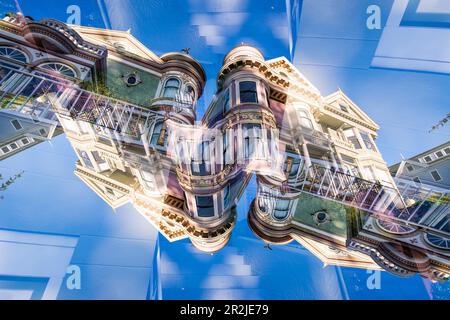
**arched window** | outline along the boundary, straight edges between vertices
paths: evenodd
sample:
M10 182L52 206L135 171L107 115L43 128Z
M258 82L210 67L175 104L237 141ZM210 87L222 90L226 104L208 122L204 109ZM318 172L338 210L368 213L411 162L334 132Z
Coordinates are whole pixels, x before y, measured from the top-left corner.
M305 127L309 129L313 129L313 125L312 122L309 117L306 111L300 110L298 110L298 113L300 124L303 127Z
M179 91L180 85L180 81L177 79L175 78L171 78L167 80L164 87L163 97L171 98L175 98L177 95Z
M60 75L75 78L76 76L76 72L70 67L64 64L60 63L55 63L49 62L51 63L45 63L38 66L38 67L42 69L49 70L51 74Z
M288 200L277 200L275 206L273 214L274 218L278 220L284 220L288 216L289 210L289 205L290 201Z
M448 238L438 235L430 234L426 234L425 239L426 237L427 242L428 242L432 245L438 248L447 249L447 250L450 249L450 238Z
M17 49L9 47L0 47L0 57L4 58L8 58L14 60L25 63L29 60L28 59L25 53Z

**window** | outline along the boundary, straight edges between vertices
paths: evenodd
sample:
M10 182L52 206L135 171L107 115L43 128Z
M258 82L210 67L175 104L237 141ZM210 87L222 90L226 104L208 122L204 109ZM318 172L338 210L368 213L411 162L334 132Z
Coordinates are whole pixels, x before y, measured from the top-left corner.
M92 163L87 152L85 151L76 150L79 156L82 160L85 166L92 169L93 168L93 164Z
M194 88L191 85L187 85L185 89L185 95L188 102L193 103L195 100L195 92Z
M443 179L441 177L437 170L434 170L430 172L431 176L433 177L434 181L439 181Z
M354 131L353 128L349 128L344 130L344 134L348 140L352 143L355 149L362 149L362 147L357 137L356 136Z
M442 151L438 151L435 153L436 157L440 158L444 156L443 152Z
M180 82L178 79L174 78L171 78L167 80L164 87L163 97L172 98L176 98L176 97L178 94L180 86Z
M391 182L391 178L390 174L386 171L382 169L378 168L375 168L375 175L377 179L378 180L385 184L390 184Z
M14 150L18 148L17 144L16 143L12 143L8 146L12 149L10 150Z
M107 162L102 158L98 152L99 151L94 151L93 150L92 155L97 164L102 164Z
M432 245L439 248L449 249L450 247L450 239L446 238L448 237L443 237L439 235L431 234L426 234L426 240Z
M47 131L45 129L41 128L39 131L40 135L44 137L47 135Z
M409 172L413 171L414 169L415 168L411 165L407 165L406 167Z
M288 214L289 204L290 201L288 200L277 200L275 205L274 212L274 217L278 220L282 220L286 218Z
M420 179L418 177L414 177L413 180L413 181L417 183L421 183Z
M230 204L231 195L230 190L230 185L228 184L225 189L224 192L224 209L226 209Z
M150 174L152 173L146 171L142 171L142 178L148 187L153 188L155 187L155 180L153 174Z
M110 197L115 198L115 194L113 190L114 189L108 188L110 187L105 187L106 192Z
M257 124L247 124L243 126L244 132L244 155L245 159L259 159L264 158L264 151L262 147L262 134L261 125Z
M210 142L208 141L202 141L195 146L196 150L194 157L194 159L192 159L191 166L192 174L195 175L204 175L209 174L211 170L210 165Z
M298 158L296 158L288 156L284 165L284 172L286 176L287 177L292 179L297 177L297 174L300 166L301 160Z
M224 94L224 100L223 109L223 113L225 113L229 111L230 109L230 96L229 89L227 89Z
M1 148L1 151L5 154L9 152L10 150L8 146L5 146Z
M375 150L375 148L373 144L369 134L366 132L362 131L360 132L361 136L361 137L367 149L371 150Z
M23 128L19 121L15 119L11 121L12 126L16 129L15 130L19 131L20 130Z
M139 75L136 73L129 73L123 77L123 79L126 84L126 85L130 87L135 86L141 83L142 82Z
M39 67L47 70L52 74L60 75L73 78L77 76L76 75L75 70L70 67L64 64L58 63L45 63L38 66Z
M214 217L214 205L213 196L196 196L197 208L197 213L199 217Z
M151 139L151 145L155 145L164 146L167 139L168 133L166 126L164 125L162 121L158 121L155 125Z
M343 161L350 163L353 163L351 164L355 163L355 159L351 157L344 154L341 154L341 157Z
M28 138L24 138L22 139L21 140L22 144L25 145L29 144L29 139Z
M423 158L425 162L431 162L432 160L431 156L427 156Z
M256 82L250 81L244 81L239 83L240 97L240 102L243 103L257 103L258 101L257 97Z
M444 149L444 152L448 155L450 155L450 147L448 147Z
M312 129L313 127L312 121L310 119L306 111L300 110L298 110L298 113L300 124L303 127L305 127L309 129Z
M348 106L342 105L344 104L339 104L340 109L343 111L348 113L349 111L347 107Z
M374 173L372 168L369 166L365 166L367 167L363 167L363 168L366 178L367 179L371 181L375 181L377 180Z
M21 51L17 49L9 47L0 47L0 57L8 58L14 60L25 63L28 61L27 56Z
M229 143L229 138L228 133L226 130L223 134L223 159L224 165L232 163L231 147Z

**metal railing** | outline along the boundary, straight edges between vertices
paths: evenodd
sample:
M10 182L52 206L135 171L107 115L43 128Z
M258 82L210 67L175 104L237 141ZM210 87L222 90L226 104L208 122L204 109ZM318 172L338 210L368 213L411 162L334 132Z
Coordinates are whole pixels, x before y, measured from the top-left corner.
M439 189L409 188L403 192L391 187L386 186L378 182L372 182L344 172L313 163L310 167L303 165L298 176L296 186L290 181L279 189L273 187L263 188L258 192L258 196L265 198L270 201L276 201L283 194L288 193L304 192L324 199L338 202L342 204L360 209L378 219L382 219L425 229L448 236L448 232L436 226L436 220L450 216L450 197L449 190ZM404 200L414 200L413 204L407 204Z
M137 105L81 89L78 85L67 80L58 78L54 76L45 77L41 75L33 74L11 68L0 64L0 109L21 112L35 117L36 121L43 121L42 115L53 120L57 121L56 113L68 115L73 119L87 122L127 135L138 136L142 134L141 129L146 128L152 118L163 118L164 116L161 112L153 111Z
M46 118L57 121L56 113L68 115L73 119L86 122L112 130L119 134L139 137L156 118L164 118L169 111L178 113L194 107L193 102L178 96L173 99L173 110L157 111L131 103L92 92L82 89L76 84L65 79L61 79L54 76L45 77L40 74L32 74L6 66L0 63L0 108L7 110L13 110L33 116L36 121L42 121Z

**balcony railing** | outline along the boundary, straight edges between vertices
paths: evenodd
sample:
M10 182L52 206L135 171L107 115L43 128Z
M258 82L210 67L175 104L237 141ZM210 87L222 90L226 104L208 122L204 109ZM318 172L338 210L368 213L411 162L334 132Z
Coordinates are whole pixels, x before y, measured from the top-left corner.
M405 192L401 193L396 189L381 184L377 182L368 181L344 172L316 164L309 166L303 166L298 177L299 184L293 188L291 183L282 187L282 192L303 192L360 209L379 219L383 219L426 229L441 234L449 235L440 228L434 227L433 218L449 215L450 209L450 195L448 190L436 190L432 189L422 190L409 189L409 195ZM270 192L266 190L258 196L269 197L274 201L280 195L280 191L272 188ZM414 199L414 205L405 203L405 199Z
M13 69L0 64L0 107L6 110L20 112L28 115L37 121L43 121L42 115L56 121L55 112L60 114L69 115L72 119L86 122L112 130L120 134L139 137L143 129L147 128L150 120L164 117L164 114L134 104L87 91L80 88L75 84L64 79L60 79L53 76L48 78Z

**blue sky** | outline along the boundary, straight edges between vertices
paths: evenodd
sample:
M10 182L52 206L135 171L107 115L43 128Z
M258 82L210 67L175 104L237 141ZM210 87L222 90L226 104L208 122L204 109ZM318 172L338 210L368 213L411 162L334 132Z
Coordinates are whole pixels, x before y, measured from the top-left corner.
M112 292L113 297L122 297L118 291L127 281L129 285L123 293L130 297L145 297L145 283L151 268L152 246L157 235L152 227L129 205L113 211L73 174L76 157L65 137L60 135L50 143L44 143L0 163L0 171L5 177L25 169L25 174L4 194L5 198L1 203L0 228L25 230L39 232L76 235L81 237L81 246L76 252L72 262L82 264L88 279L86 291L78 293L63 291L60 298L92 298L105 297L96 288ZM336 0L308 0L304 3L294 63L326 95L340 87L381 126L378 144L387 162L391 164L398 160L401 154L408 156L447 141L450 136L449 126L430 134L427 130L448 112L449 78L445 75L405 72L368 68L382 31L369 31L365 26L365 10L369 3L378 3L382 9L383 25L393 1L340 0L337 7ZM81 24L99 27L107 25L120 30L130 29L133 34L154 52L158 54L190 47L192 55L203 64L208 76L208 84L199 107L204 111L215 90L215 79L225 53L240 42L257 45L268 58L283 56L289 57L289 31L285 15L285 0L181 1L101 0L103 9L109 12L108 19L104 20L96 0L45 0L45 11L41 2L33 0L18 0L19 5L25 14L33 16L37 20L44 18L67 19L66 8L75 3L81 8ZM248 229L245 217L246 210L254 195L254 183L239 204L239 221L231 240L230 249L211 258L211 265L221 265L229 256L243 255L252 267L248 280L257 281L248 290L250 297L277 298L277 284L293 283L282 297L301 298L428 298L438 287L417 276L410 279L402 279L382 273L382 290L369 291L365 285L366 271L345 268L323 267L317 259L296 244L276 248L269 253ZM185 281L196 268L207 275L211 267L204 255L193 255L192 262L184 269L183 253L191 246L187 241L171 244L161 238L162 263L168 287L168 295L172 297L184 297L187 292L207 297L224 292L191 287L181 291L171 287L170 281L175 279L169 270L178 270ZM0 12L15 11L16 1L4 0L0 4ZM193 279L208 282L217 278L197 275ZM450 288L447 284L441 288L448 300ZM326 287L321 279L329 279Z

